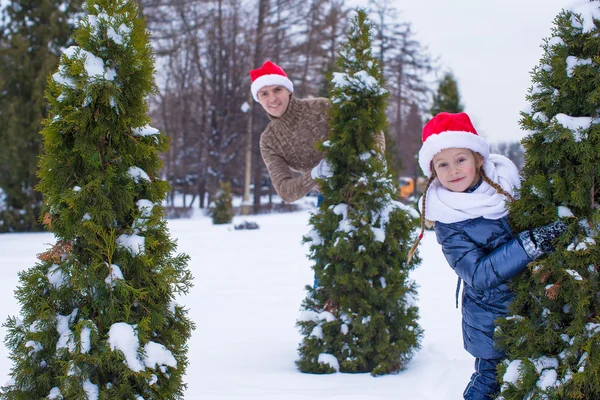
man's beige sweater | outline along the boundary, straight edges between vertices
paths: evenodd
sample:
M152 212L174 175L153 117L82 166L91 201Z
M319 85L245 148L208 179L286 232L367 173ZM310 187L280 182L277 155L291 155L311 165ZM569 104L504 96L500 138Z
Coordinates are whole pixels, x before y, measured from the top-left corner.
M271 122L260 136L260 148L262 157L266 165L273 184L280 197L286 202L293 202L306 195L317 184L311 177L311 170L323 159L323 154L316 149L316 144L325 141L329 133L329 114L330 102L327 98L297 99L292 95L286 112L279 118L269 115ZM292 171L300 172L300 176L294 176Z
M292 94L287 111L279 118L269 115L271 121L261 135L260 140L260 148L262 157L267 167L272 182L279 196L286 202L294 202L309 193L316 183L311 176L311 170L323 159L323 154L316 149L316 144L326 140L329 133L329 116L330 102L327 98L296 99ZM383 152L385 149L385 137L381 135L376 139ZM293 171L300 173L300 175L293 174Z

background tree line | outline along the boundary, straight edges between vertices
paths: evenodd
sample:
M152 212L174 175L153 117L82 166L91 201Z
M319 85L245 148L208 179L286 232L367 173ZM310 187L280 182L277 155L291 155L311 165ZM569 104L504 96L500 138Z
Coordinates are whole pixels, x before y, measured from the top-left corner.
M158 55L160 95L155 98L153 119L156 125L172 137L172 147L165 159L165 174L175 191L199 196L199 206L204 206L205 194L214 193L221 181L231 181L238 194L243 190L246 155L246 150L251 150L254 213L259 211L260 196L274 194L257 147L259 135L269 121L262 109L254 104L249 95L249 69L259 67L266 58L283 66L295 85L295 96L326 96L329 72L333 71L340 41L347 31L350 7L342 0L287 0L242 2L237 0L219 0L214 2L195 1L179 2L147 2L144 10L153 33ZM409 135L403 132L412 107L424 112L429 102L430 85L426 80L433 67L433 61L412 34L410 23L402 20L391 2L378 0L370 3L371 18L376 24L374 54L382 63L390 95L389 120L390 156L400 165L399 143Z
M283 66L295 85L295 96L326 96L329 74L334 70L339 44L348 30L350 6L343 0L141 0L141 9L147 21L156 55L156 76L159 92L150 98L153 126L165 132L171 139L171 149L164 155L163 178L171 183L171 192L166 202L173 206L175 194L185 194L184 207L206 207L222 182L231 182L235 195L243 194L247 171L254 188L249 204L255 213L271 206L274 192L258 150L259 135L269 121L263 110L251 99L249 70L260 66L267 58ZM43 199L35 189L37 162L41 149L41 122L47 111L44 89L48 75L55 70L62 50L71 44L71 34L81 12L81 1L13 0L3 11L0 27L0 125L4 128L0 134L0 231L23 231L40 229L38 217ZM411 26L389 0L371 0L368 4L369 17L375 26L373 52L381 63L387 88L390 93L388 111L388 155L397 174L416 176L420 175L415 158L419 148L423 117L433 112L432 103L434 91L455 90L453 96L459 99L458 88L437 88L433 78L437 72L436 61L414 36Z

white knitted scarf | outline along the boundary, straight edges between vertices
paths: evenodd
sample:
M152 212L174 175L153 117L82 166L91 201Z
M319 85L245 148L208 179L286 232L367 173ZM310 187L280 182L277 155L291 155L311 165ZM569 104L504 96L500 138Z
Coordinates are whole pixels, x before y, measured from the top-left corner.
M453 223L480 217L494 220L499 219L507 215L506 203L508 200L506 196L498 192L485 181L475 190L469 193L463 192L453 192L441 185L440 181L436 178L429 187L426 200L426 219L430 221L438 221L444 223ZM515 192L520 186L520 179L517 167L506 157L496 154L490 154L489 158L485 160L483 167L486 174L491 180L499 184L505 191L514 196ZM419 203L419 208L422 208L422 197Z

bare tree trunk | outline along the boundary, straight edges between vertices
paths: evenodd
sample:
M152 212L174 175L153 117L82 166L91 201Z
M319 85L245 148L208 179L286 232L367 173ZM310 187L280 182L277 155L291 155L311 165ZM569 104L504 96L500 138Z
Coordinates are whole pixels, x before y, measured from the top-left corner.
M403 100L402 86L403 70L403 65L401 61L399 64L397 75L398 74L397 105L397 109L396 122L399 135L398 137L400 138L402 134L403 128L403 118L402 114Z
M301 81L305 87L307 84L310 65L312 60L311 53L313 50L313 37L314 35L316 15L318 7L318 0L314 0L311 5L310 10L310 21L308 21L304 56L305 56L304 68L302 72Z
M254 191L253 202L253 213L260 213L261 201L262 187L261 183L263 171L259 146L259 137L256 137L253 141L253 148L252 154L255 160L253 170Z
M252 116L253 112L253 106L254 100L251 94L249 95L248 102L249 107L247 111L248 115L247 132L247 139L245 155L245 171L244 190L243 201L240 210L241 215L246 215L250 214L252 210L251 206L250 197L251 171L252 171L252 140L253 120Z
M206 193L205 182L206 181L202 180L199 185L198 191L199 193L199 208L201 208L201 209L205 207L205 200Z
M250 214L250 176L253 169L252 166L253 149L255 141L253 137L253 124L254 100L250 94L248 101L250 107L248 111L247 137L245 170L245 176L244 199L241 209L241 214L246 215ZM259 0L259 8L255 44L255 51L250 68L256 68L260 63L262 56L262 46L266 15L268 8L268 0ZM257 187L260 193L260 183L257 183L257 172L254 173L255 187L254 203L253 210L256 212L257 207L256 200ZM259 194L258 207L260 207L260 196ZM257 169L256 162L253 170L256 170Z

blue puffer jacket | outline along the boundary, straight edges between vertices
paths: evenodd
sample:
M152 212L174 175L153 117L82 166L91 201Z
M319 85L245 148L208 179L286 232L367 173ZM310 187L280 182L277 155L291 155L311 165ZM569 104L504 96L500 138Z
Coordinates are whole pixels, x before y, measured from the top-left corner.
M438 241L449 264L464 282L462 301L462 309L463 319L462 323L464 346L469 353L478 358L491 359L503 357L503 353L495 349L493 344L494 320L507 314L509 305L513 299L514 295L505 283L525 269L531 260L516 237L513 236L506 217L496 220L491 220L480 217L450 224L435 222L435 230Z

